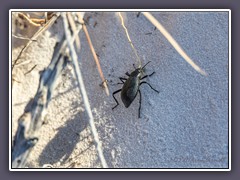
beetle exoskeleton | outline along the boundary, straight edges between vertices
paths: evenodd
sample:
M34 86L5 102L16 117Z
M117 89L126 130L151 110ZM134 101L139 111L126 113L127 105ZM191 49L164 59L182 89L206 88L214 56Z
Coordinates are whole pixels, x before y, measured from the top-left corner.
M112 93L114 94L112 94L117 104L112 108L112 109L116 108L119 104L117 100L114 95L117 93L121 92L121 99L126 108L128 108L134 100L139 92L140 97L139 102L139 107L138 116L140 119L141 100L141 92L139 88L142 84L146 84L149 85L150 88L156 92L159 93L159 91L158 91L151 86L150 84L145 81L140 81L142 80L153 75L155 72L149 75L146 75L142 77L143 71L147 64L151 62L150 60L149 62L144 65L143 67L137 68L130 74L127 71L126 76L127 74L128 78L119 77L119 78L121 81L122 82L117 84L123 84L123 87L120 89Z

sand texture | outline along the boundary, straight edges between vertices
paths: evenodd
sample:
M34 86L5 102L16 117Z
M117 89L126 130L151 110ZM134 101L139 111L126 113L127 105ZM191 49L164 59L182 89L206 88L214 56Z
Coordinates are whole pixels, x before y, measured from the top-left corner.
M209 76L204 76L193 69L176 51L166 39L142 14L137 18L137 12L124 13L125 23L132 41L143 64L152 61L146 67L145 74L150 74L155 71L154 75L145 79L161 93L154 92L148 85L141 85L142 100L141 119L138 118L139 97L138 95L129 108L125 108L118 93L116 97L121 104L112 111L112 107L116 104L111 94L123 86L115 84L121 81L117 77L127 77L124 73L134 71L133 63L137 64L136 57L129 43L118 16L113 12L87 12L84 17L88 22L87 27L94 47L99 57L103 73L109 84L110 96L106 95L104 89L100 86L101 80L84 32L80 31L81 48L78 52L78 58L95 123L107 163L110 168L228 168L228 68L229 64L228 55L228 12L157 12L151 13L166 29L175 39L185 51ZM97 168L101 166L88 122L88 118L82 98L77 87L77 83L72 66L69 64L60 76L55 92L47 110L46 122L39 131L39 141L34 148L28 160L27 167L35 168L50 165L56 168ZM23 61L29 62L15 69L13 73L22 83L13 83L12 94L12 136L14 136L17 126L17 121L23 112L28 101L35 95L39 80L39 74L50 62L55 44L64 33L62 21L58 21L47 31L40 36L37 42L33 42L24 55ZM15 59L26 41L13 38L12 51L12 58ZM23 32L29 35L37 30L33 26L30 30ZM38 65L31 73L24 75L33 65Z

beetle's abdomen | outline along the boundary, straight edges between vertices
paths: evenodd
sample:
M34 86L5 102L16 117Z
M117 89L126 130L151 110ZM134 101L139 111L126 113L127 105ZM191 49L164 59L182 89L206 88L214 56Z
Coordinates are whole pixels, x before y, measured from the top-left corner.
M122 88L121 95L121 97L122 101L126 108L128 108L135 98L138 92L139 84L139 80L134 78L129 78L124 84Z

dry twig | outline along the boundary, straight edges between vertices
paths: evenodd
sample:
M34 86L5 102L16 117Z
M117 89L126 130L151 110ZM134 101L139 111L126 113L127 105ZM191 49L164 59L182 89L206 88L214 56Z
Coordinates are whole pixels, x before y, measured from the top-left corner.
M62 70L67 65L67 59L62 56L64 52L59 50L63 49L62 46L64 46L64 38L59 45L55 49L53 57L51 62L49 66L45 69L41 75L39 84L38 89L34 98L28 102L27 106L25 107L24 114L19 118L17 131L14 138L12 150L12 168L19 168L24 167L27 159L31 151L33 146L37 143L39 137L36 137L36 133L40 128L42 126L45 113L44 113L51 99L56 83L56 81Z
M45 69L41 75L38 89L36 94L34 98L28 102L23 115L19 118L18 123L18 128L16 133L14 139L12 150L12 168L20 168L24 166L33 146L37 143L38 139L39 138L34 136L41 126L42 125L45 113L44 113L51 99L53 92L55 88L57 78L62 70L66 65L67 61L67 57L63 57L66 51L67 42L64 35L62 41L55 47L51 62L47 69ZM74 44L74 40L77 36L82 27L83 26L79 26L74 33L70 43Z
M193 61L184 51L171 35L169 33L160 23L160 22L153 17L149 12L142 12L145 17L155 26L157 27L157 28L165 37L171 44L182 57L197 71L203 75L207 75L205 71L201 69L198 65L196 65Z
M143 66L142 65L141 61L137 53L136 49L135 49L133 44L128 33L128 31L124 23L123 16L122 18L121 12L118 12L118 14L121 20L121 25L122 25L124 29L129 42L136 56L139 63L139 67Z
M77 29L76 25L72 16L72 13L71 12L67 12L67 17L70 25L73 32L74 33L76 33ZM75 39L78 52L80 49L80 41L79 36L76 36L76 39Z
M108 167L102 151L101 143L100 143L97 131L95 126L94 121L87 94L84 83L82 77L81 71L78 64L77 55L72 42L71 39L71 35L69 31L68 21L66 15L67 14L63 12L61 15L63 19L65 33L69 50L70 50L71 58L72 58L74 70L77 78L78 82L79 89L82 95L86 110L89 117L89 122L94 139L97 149L100 160L103 167L103 168L107 168Z
M108 88L106 79L105 79L102 71L101 68L98 57L97 56L94 48L92 43L88 32L85 23L84 25L84 21L83 18L79 12L77 12L79 22L82 24L84 32L85 32L89 46L93 55L95 61L97 65L98 71L102 80L103 85L105 89L105 91L107 95L108 97L109 95L109 90Z
M32 68L25 73L23 74L25 75L29 74L37 65L34 65Z
M19 39L33 41L38 41L36 39L32 39L27 37L19 36L12 34L13 37Z
M18 15L19 18L24 19L27 21L32 25L38 27L42 26L46 21L45 19L36 19L32 18L34 19L28 17L28 16L23 13L19 12Z

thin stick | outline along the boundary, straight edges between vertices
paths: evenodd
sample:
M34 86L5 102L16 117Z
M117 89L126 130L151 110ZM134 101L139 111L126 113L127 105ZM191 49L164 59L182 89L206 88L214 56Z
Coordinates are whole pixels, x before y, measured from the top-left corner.
M67 41L68 46L69 48L73 63L75 72L78 82L79 89L82 94L83 99L87 113L89 117L89 121L91 129L94 139L97 149L100 160L104 169L108 167L102 151L101 144L99 140L98 134L95 126L94 121L87 94L84 83L82 77L81 71L78 65L77 55L73 45L71 42L71 36L69 30L67 18L65 13L60 14L62 15L64 26L65 33Z
M36 91L35 97L28 102L22 115L18 120L18 127L14 139L12 149L12 168L23 168L32 150L32 148L38 141L38 134L36 133L40 128L42 126L44 117L49 103L52 97L53 92L56 86L57 79L61 74L62 70L66 67L67 63L67 58L63 57L63 51L59 52L59 49L63 49L62 46L64 46L65 39L63 38L61 42L58 44L54 50L53 56L51 62L47 68L42 72L40 78L37 93ZM65 48L64 51L65 53Z
M157 27L157 28L165 37L171 44L182 57L197 71L203 75L207 75L208 74L197 65L193 62L193 61L185 52L175 40L168 32L160 23L160 22L153 17L149 12L142 12L145 17L155 26Z
M38 27L42 26L41 22L40 25L37 21L36 23L36 19L32 19L28 17L28 16L23 13L20 13L19 11L18 16L18 17L22 19L26 19L28 22L34 26Z
M136 56L139 63L139 67L143 66L142 65L141 61L137 53L136 49L135 49L133 44L128 33L128 31L124 23L123 16L122 18L121 12L118 12L118 14L121 20L121 25L122 25L124 29L129 42Z
M39 139L35 133L40 128L43 123L43 121L45 114L44 112L47 108L50 101L57 82L57 78L68 62L66 57L64 56L66 49L67 42L64 35L61 41L54 49L54 51L50 65L41 73L39 85L38 89L35 96L33 100L30 100L25 108L24 113L18 120L18 128L14 138L14 141L12 149L12 167L17 168L17 167L21 168L24 167L29 155L32 150L32 147L36 144ZM74 33L72 40L71 38L71 43L73 44L75 38L79 32L82 27L80 25Z
M27 64L31 62L31 60L25 60L27 61L23 61L15 64L15 67L19 67L23 65Z
M93 55L95 62L97 66L98 71L102 80L103 85L106 93L107 95L108 97L109 95L109 90L108 88L106 79L105 79L102 71L101 68L98 57L97 56L94 48L90 37L87 29L85 23L84 25L84 21L80 13L81 12L77 12L79 22L82 24L84 32L86 36L87 40L89 44L90 49Z
M19 36L12 34L13 37L19 39L27 40L32 41L38 41L36 39L32 39L27 37Z
M29 74L37 65L34 65L32 68L25 73L23 74L25 75Z
M40 19L34 18L30 18L30 20L34 23L42 25L41 26L46 23L47 19L43 19L39 18Z
M74 34L77 30L77 28L73 18L71 12L67 12L67 17L70 25L73 32ZM76 43L77 49L79 52L80 48L80 40L78 36L76 38Z

